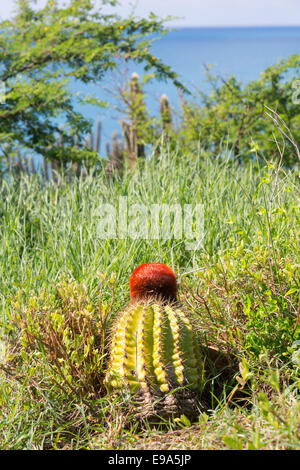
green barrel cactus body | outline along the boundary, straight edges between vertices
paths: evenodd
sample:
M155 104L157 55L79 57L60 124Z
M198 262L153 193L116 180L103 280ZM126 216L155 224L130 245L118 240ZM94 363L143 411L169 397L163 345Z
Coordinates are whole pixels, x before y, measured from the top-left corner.
M110 355L110 360L105 380L108 391L123 390L125 386L132 393L140 398L141 403L151 405L157 398L161 398L160 407L160 415L163 410L168 414L182 414L191 415L195 409L196 403L195 398L201 384L201 377L202 373L200 351L190 321L184 312L179 308L159 302L152 303L146 302L129 306L118 319L113 332Z

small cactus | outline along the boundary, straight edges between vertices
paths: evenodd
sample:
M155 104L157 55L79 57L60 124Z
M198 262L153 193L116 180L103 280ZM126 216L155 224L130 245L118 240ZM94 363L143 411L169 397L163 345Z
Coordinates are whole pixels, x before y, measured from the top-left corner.
M142 414L147 416L157 413L162 416L179 415L184 414L190 418L194 416L197 410L197 392L201 384L202 375L200 350L189 319L184 311L174 302L170 302L170 285L167 290L167 302L162 290L162 283L167 284L172 284L171 269L160 263L152 263L140 266L132 275L130 284L132 303L121 315L117 320L112 337L110 359L105 382L109 391L119 391L126 388L134 395L141 406ZM141 297L141 291L136 288L136 283L148 285L147 293L152 292L152 296ZM141 271L152 271L152 278L146 278L141 275ZM157 292L154 284L160 288ZM161 271L162 277L158 278Z
M164 131L169 132L172 130L172 115L170 106L169 101L167 95L163 94L160 99L160 111L162 122L162 126Z

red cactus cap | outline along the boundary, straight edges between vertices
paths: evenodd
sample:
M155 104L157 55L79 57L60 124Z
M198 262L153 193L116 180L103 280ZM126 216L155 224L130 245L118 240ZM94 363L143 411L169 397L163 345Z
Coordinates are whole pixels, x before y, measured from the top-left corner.
M162 263L146 263L137 267L133 272L130 278L129 284L130 288L130 296L132 300L143 299L154 297L159 297L163 300L172 301L177 301L177 284L175 275L172 269Z

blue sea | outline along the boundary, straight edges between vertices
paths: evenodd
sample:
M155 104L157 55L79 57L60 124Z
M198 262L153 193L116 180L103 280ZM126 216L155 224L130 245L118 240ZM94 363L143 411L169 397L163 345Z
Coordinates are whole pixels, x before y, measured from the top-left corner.
M205 74L205 68L208 64L213 66L213 71L224 78L234 75L240 81L244 84L250 81L258 79L261 72L267 67L292 54L300 54L300 26L294 27L240 27L208 28L181 28L173 30L159 40L154 42L151 50L154 56L172 67L179 75L180 82L193 91L197 89L208 91L209 87ZM121 134L119 120L124 117L118 108L120 104L113 95L117 92L118 86L135 70L141 77L144 72L142 67L129 64L128 71L124 65L117 73L109 73L103 82L85 87L78 85L71 85L77 90L95 94L98 98L109 101L112 105L107 109L97 108L89 106L80 109L85 115L90 117L94 120L100 119L102 123L102 138L101 153L104 153L104 144L111 139L112 132L116 130ZM171 105L175 111L179 109L180 103L177 91L172 82L149 82L143 89L147 94L147 104L152 114L157 115L159 111L159 98L163 93L167 94Z

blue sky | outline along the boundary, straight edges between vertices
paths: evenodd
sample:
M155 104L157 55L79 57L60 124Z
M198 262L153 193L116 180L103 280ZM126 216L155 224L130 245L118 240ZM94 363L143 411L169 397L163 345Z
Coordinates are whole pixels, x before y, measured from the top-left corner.
M119 0L120 5L115 9L122 16L126 17L132 9L132 5L136 4L135 14L138 16L147 16L151 10L158 15L163 17L169 15L180 17L180 18L171 23L177 26L261 26L288 25L300 25L300 0L137 0ZM3 19L9 17L13 9L14 0L7 0L0 3L0 17ZM38 0L36 5L44 5L47 0ZM94 0L96 4L100 0Z

